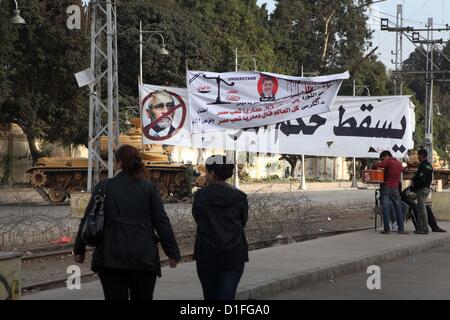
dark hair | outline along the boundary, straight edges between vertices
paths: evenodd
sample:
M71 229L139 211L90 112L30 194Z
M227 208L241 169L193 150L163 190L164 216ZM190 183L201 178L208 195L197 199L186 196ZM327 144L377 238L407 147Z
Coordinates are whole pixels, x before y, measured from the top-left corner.
M423 149L421 149L418 151L418 155L422 155L423 157L428 158L428 154L427 150Z
M123 145L116 151L115 156L116 160L121 162L121 169L125 172L132 175L137 180L143 180L147 178L148 172L141 158L138 150L134 147L130 145Z
M381 151L380 158L383 158L387 156L392 157L392 155L390 151L386 150L382 152Z
M262 83L267 82L265 81L269 81L274 82L274 81L273 77L265 75L263 76L262 77Z
M234 162L226 157L227 156L219 155L213 155L206 160L205 166L208 172L214 172L215 175L218 180L224 181L231 177L232 177L234 168Z

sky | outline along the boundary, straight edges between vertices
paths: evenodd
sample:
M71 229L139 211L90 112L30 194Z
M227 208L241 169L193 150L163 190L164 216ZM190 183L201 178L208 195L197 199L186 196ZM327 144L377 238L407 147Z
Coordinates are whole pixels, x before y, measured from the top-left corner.
M378 46L377 54L379 59L390 69L394 69L395 67L391 60L395 58L391 51L395 49L395 32L380 31L380 18L389 18L390 22L390 26L395 26L396 19L397 5L403 5L403 10L404 26L408 26L416 28L425 28L429 17L434 19L434 28L443 28L445 24L450 23L450 0L388 0L372 5L367 13L369 17L368 25L375 31L372 38L373 46L369 51ZM411 42L404 37L403 42L403 60L406 60L415 47ZM275 0L257 0L258 4L267 3L267 7L270 12L275 8ZM441 39L448 40L450 32L434 32L434 39ZM421 34L426 37L426 32Z

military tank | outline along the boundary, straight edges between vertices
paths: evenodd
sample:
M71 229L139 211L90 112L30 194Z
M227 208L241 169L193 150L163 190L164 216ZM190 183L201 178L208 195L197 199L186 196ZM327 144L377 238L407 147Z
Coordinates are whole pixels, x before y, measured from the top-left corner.
M133 126L125 135L120 135L119 140L119 145L128 144L133 146L140 150L142 159L146 167L149 171L149 179L159 186L163 200L167 202L187 201L191 198L194 179L194 170L192 165L178 164L169 162L169 155L174 147L164 147L161 145L156 145L142 146L142 138L139 119L133 119L131 122ZM27 170L30 177L30 183L41 196L44 199L51 204L57 205L64 204L66 200L72 192L81 192L87 190L88 158L54 157L52 158L39 158L37 165ZM100 143L101 157L107 160L107 137L102 137ZM102 179L107 178L107 171L100 174Z

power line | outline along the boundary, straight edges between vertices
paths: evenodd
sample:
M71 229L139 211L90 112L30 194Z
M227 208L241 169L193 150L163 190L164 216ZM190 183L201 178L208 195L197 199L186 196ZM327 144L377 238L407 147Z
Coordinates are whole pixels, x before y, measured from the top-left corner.
M428 2L424 2L426 3L422 6L411 15L410 18L412 18L420 11L432 1L430 0L426 1Z
M427 23L423 21L416 20L408 18L404 18L403 20L423 25L426 25ZM396 18L396 16L379 10L373 8L370 10L372 10L387 16L390 17ZM445 26L445 24L434 24L440 26ZM370 15L369 13L368 15Z

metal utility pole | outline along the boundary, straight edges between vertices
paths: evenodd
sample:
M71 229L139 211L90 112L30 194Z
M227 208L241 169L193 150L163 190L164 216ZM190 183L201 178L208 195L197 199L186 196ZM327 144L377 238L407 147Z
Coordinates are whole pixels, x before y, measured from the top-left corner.
M401 72L403 69L403 32L400 31L399 34L399 44L398 42L399 48L399 63L400 67L399 68ZM398 4L397 9L397 21L400 22L400 30L402 30L403 26L403 6ZM403 81L401 73L399 77L400 79L400 85L399 94L403 96Z
M425 31L428 31L426 40L421 40L418 32L413 32L412 39L413 43L426 44L427 48L426 57L426 94L425 117L425 149L427 150L430 163L433 163L433 121L434 107L433 102L434 98L434 94L433 90L434 86L434 73L447 73L447 71L435 70L434 56L435 48L435 44L439 43L443 43L443 39L434 39L434 31L449 31L449 25L445 29L439 28L437 29L433 28L433 18L429 18ZM448 60L450 60L443 52L439 52ZM420 29L414 29L414 31L424 31Z
M397 61L396 64L396 74L426 74L426 91L425 114L425 148L428 152L429 156L429 161L433 163L433 98L434 74L443 74L450 73L450 71L439 70L439 68L435 65L434 60L435 44L441 44L445 42L441 39L434 39L434 31L450 31L450 26L446 24L445 28L433 28L433 19L429 17L426 29L407 27L403 27L401 21L401 27L398 27L398 25L394 28L389 27L389 20L384 17L381 21L381 30L392 32L400 32L406 36L417 48L419 44L426 44L426 54L422 53L426 58L426 71L409 71L397 70ZM449 57L445 55L442 51L437 51L448 61L450 61ZM398 12L397 21L402 20L401 15L401 10L398 9ZM425 40L421 36L419 32L427 32L427 36ZM412 32L412 36L410 38L406 33ZM402 58L400 58L400 66L402 63ZM400 49L402 48L400 42Z
M381 30L383 31L396 32L396 37L395 52L391 50L391 54L395 56L394 60L391 60L391 63L395 65L394 84L394 95L400 94L401 96L403 93L403 81L401 76L401 72L403 67L403 36L404 32L409 32L414 29L410 27L403 27L403 5L397 5L396 24L394 28L389 26L389 19L383 18L381 20ZM396 80L400 80L398 85Z
M403 85L400 73L398 72L402 70L403 59L402 55L403 43L402 45L403 39L403 15L402 17L403 9L403 5L397 5L396 23L396 27L391 30L396 32L396 38L395 51L390 51L395 57L395 59L391 61L395 66L394 85L394 95L398 94L397 86L398 88L397 80L400 79L399 88L400 95L402 95L403 89Z
M427 150L430 163L433 163L433 97L434 75L433 73L434 69L434 54L433 31L433 18L429 18L427 28L428 29L427 36L427 90L426 90L428 99L426 104L425 123L426 125L425 130L425 149Z
M117 37L117 27L116 4L109 0L91 0L90 4L91 20L91 69L95 78L95 82L90 85L89 124L89 137L88 146L89 150L87 191L91 192L93 188L100 180L101 173L107 170L109 178L113 177L114 149L118 147L119 137L119 116L118 93L118 70ZM101 154L101 136L107 136L107 160L102 159Z

